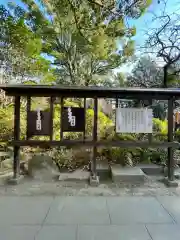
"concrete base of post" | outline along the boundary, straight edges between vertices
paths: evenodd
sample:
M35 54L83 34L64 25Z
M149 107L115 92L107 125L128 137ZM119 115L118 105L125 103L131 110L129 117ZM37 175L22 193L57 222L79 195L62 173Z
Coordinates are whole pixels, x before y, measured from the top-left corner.
M93 186L98 186L99 184L99 176L90 176L90 185Z
M22 175L17 176L15 179L14 177L7 179L7 183L10 185L17 185L23 180L24 176Z
M171 182L168 178L164 178L164 184L168 187L178 187L178 182L174 180L172 181Z

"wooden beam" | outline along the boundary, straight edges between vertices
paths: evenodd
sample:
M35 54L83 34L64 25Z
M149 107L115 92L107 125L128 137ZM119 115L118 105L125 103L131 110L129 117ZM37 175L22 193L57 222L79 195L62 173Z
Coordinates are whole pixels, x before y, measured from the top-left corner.
M117 147L130 148L134 147L134 148L138 147L145 148L149 147L152 148L166 148L170 147L174 148L178 148L180 147L180 143L178 142L162 142L158 141L150 143L147 141L141 142L143 141L114 141L100 140L96 142L97 141L87 140L86 141L80 140L72 140L52 141L32 140L16 140L14 141L9 141L8 143L9 145L18 146L34 146L32 147L39 146L43 147L52 146L78 146L85 147L83 146L94 147L92 146L101 147Z
M153 134L152 133L148 133L148 139L149 143L151 143L153 139ZM152 109L152 105L153 99L151 99L150 101L149 99L149 104L151 107Z
M53 139L53 124L54 110L54 98L52 97L50 97L50 120L51 118L50 128L51 132L50 130L50 141L54 140Z
M20 141L20 96L16 96L15 98L14 105L14 141ZM20 145L14 145L14 153L13 170L13 178L17 178L20 172Z
M97 140L97 131L98 125L97 127L98 121L98 99L96 96L94 99L94 115L93 124L94 122L93 127L93 143L94 141L93 150L93 162L92 175L95 179L96 177L96 173L97 175L96 169L97 161L96 163L97 153L97 144L96 146Z
M83 135L83 139L85 142L86 136L86 98L84 98L84 113L85 117L84 115L85 123L85 127Z
M26 96L30 95L33 97L51 97L49 96L59 97L63 96L66 98L72 97L73 98L95 98L93 97L102 98L118 98L119 96L123 99L137 99L141 100L146 99L146 100L151 99L158 99L167 100L171 97L175 97L180 98L180 89L163 89L161 88L155 89L121 88L116 88L94 87L84 87L80 86L74 87L67 86L61 87L63 86L33 85L11 85L1 85L0 88L6 92L6 95L13 96Z
M29 113L31 110L31 96L27 96L27 102L26 111L27 115L26 126L26 138L28 141L28 134L29 136L28 129L28 117Z
M174 121L173 116L173 112L174 102L173 98L172 98L168 100L168 142L173 142L174 137L172 136L174 136L173 131L173 124L174 126L173 121ZM175 180L174 179L174 159L173 154L174 156L174 151L171 145L170 147L169 145L168 150L168 179L171 181Z
M60 139L62 142L63 138L63 126L62 128L63 124L63 111L64 103L64 99L65 98L61 97L60 106L61 109L60 114L61 121L60 126Z

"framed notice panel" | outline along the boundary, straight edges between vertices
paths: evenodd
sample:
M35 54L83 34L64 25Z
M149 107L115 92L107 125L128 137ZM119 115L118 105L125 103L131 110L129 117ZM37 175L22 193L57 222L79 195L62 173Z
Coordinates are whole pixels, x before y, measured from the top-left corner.
M62 124L62 131L65 132L84 132L85 130L85 110L84 108L72 107L63 107Z
M29 111L27 114L27 138L29 138L35 136L50 136L51 132L52 125L51 122L51 116L50 112L42 111L38 110L36 111Z
M116 111L116 132L119 133L152 133L152 120L153 116L152 109L142 108L117 108Z

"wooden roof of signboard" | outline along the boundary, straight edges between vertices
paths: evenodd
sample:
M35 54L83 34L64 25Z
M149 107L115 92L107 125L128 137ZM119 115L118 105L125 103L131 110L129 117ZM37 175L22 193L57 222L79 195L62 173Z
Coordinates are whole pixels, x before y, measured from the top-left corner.
M180 89L167 89L159 88L155 89L131 88L117 88L95 87L72 86L63 86L55 85L57 86L43 85L11 85L0 85L0 89L4 90L8 96L41 96L48 97L52 96L59 97L57 96L70 97L81 97L92 98L96 97L101 98L108 98L141 99L160 99L165 100L174 97L177 99L180 98Z

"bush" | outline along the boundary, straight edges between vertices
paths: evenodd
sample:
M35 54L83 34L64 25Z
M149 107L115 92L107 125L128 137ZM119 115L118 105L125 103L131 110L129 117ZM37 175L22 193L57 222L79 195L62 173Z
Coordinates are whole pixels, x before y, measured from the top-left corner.
M152 161L155 162L162 163L166 162L167 158L167 151L164 149L158 148L160 149L124 148L116 148L109 147L105 148L98 148L99 156L104 158L111 162L115 162L124 165L129 165L131 166L136 164L139 162L148 162ZM60 169L65 168L69 170L88 164L90 160L90 152L83 148L77 149L79 150L62 148L58 149L49 150L49 154L52 155L54 160ZM119 134L115 133L115 127L112 119L105 115L102 111L98 111L98 138L107 140L138 141L136 140L143 141L148 139L148 134ZM13 105L9 104L6 108L0 108L0 117L1 139L11 140L13 136ZM167 141L167 121L154 118L153 120L154 140L161 141ZM60 105L58 104L54 106L54 132L53 137L56 141L60 139ZM87 109L86 114L86 138L92 138L93 132L93 121L94 113L93 109ZM26 127L26 108L21 106L21 139L25 139ZM82 133L64 133L64 137L68 139L82 139ZM77 107L83 104L80 100L73 102L69 99L65 101L65 106L72 106ZM32 149L28 148L24 151L29 152L39 152L43 150L36 148ZM180 131L176 133L176 138L179 142L180 139ZM46 137L36 137L33 139L49 139ZM47 103L43 106L47 111ZM36 107L35 105L32 106Z
M168 129L168 125L167 120L162 120L155 118L153 118L153 131L158 132L165 135L166 133L167 135Z
M90 157L91 152L87 151L88 150L84 148L76 149L69 149L63 148L59 149L57 148L53 148L55 149L51 149L48 153L51 157L52 156L53 161L55 162L60 171L72 171L78 168L86 166L89 169Z
M14 121L13 116L13 104L11 104L5 108L0 107L0 139L5 141L7 140L11 140L13 137L13 124L14 126L13 119Z
M102 112L98 111L98 136L101 140L102 139L106 138L106 132L107 132L109 128L113 126L113 121L109 118ZM86 132L87 136L92 136L93 130L93 123L94 111L92 109L88 109L86 112Z

